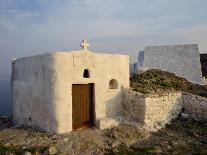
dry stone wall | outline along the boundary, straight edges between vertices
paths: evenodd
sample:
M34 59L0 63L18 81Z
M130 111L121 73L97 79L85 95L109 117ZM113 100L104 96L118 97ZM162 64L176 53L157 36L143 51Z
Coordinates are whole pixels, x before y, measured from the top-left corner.
M131 90L125 90L124 96L123 109L123 116L126 121L132 123L137 122L144 126L147 129L151 131L155 131L165 126L165 124L172 120L174 118L176 118L181 111L182 109L182 94L179 92L168 93L160 95L149 95L147 96L143 95Z
M173 119L177 117L182 111L187 114L191 117L198 120L204 120L204 122L207 118L207 99L194 95L185 93L177 92L167 92L162 94L156 95L158 94L144 95L139 93L131 90L124 90L123 97L122 109L123 119L124 119L126 123L137 125L140 125L146 129L150 131L156 131L161 128L163 127Z
M182 109L182 94L179 92L171 92L173 93L168 93L160 95L151 95L146 97L145 102L146 107L145 114L145 122L144 120L145 125L149 127L150 130L156 130L161 128L165 126L165 124L169 123L170 121L178 116Z
M124 96L122 107L123 107L123 111L122 111L124 119L127 121L132 122L138 122L143 124L144 123L145 115L145 111L146 107L145 102L145 96L141 94L134 91L129 90L125 90L123 94L123 98Z
M182 93L183 103L183 107L184 113L186 113L191 117L196 120L203 121L207 122L207 100L206 98L191 94L187 93Z

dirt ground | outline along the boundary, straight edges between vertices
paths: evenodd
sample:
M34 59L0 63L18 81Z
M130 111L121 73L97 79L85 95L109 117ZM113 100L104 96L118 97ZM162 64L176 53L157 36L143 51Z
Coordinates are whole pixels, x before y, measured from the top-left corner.
M33 154L45 154L66 154L85 155L92 154L96 155L107 154L173 154L184 154L188 155L195 154L207 154L207 124L205 123L194 122L191 120L184 120L180 118L174 121L164 129L161 130L155 133L151 133L137 129L131 126L127 125L121 125L115 128L108 129L104 130L100 130L95 128L81 130L61 135L53 134L49 134L35 130L36 129L11 127L11 120L8 118L0 118L0 155L7 154L22 154L27 151Z

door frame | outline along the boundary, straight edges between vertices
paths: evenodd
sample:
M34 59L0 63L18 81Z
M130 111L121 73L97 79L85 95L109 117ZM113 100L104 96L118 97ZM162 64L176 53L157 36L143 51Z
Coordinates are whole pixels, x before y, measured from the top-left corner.
M71 94L72 102L72 130L76 130L84 128L88 128L96 126L95 125L95 117L96 119L95 114L95 83L73 83L72 86L72 90L71 88L72 92ZM92 99L91 100L90 107L91 105L91 112L89 112L89 115L92 115L91 118L92 119L91 122L86 125L81 126L76 128L74 128L73 123L73 85L91 85L92 90L91 95Z

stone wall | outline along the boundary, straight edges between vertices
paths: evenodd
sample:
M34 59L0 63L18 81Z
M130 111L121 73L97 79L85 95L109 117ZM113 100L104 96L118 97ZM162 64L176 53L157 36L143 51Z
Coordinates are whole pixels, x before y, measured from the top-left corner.
M157 95L159 94L144 95L134 91L130 90L124 90L122 108L123 120L127 123L140 126L150 131L155 131L163 127L173 119L177 117L182 111L182 109L185 114L188 114L190 118L191 117L198 120L204 120L204 122L207 118L207 99L194 95L186 93L176 92L168 92L161 94Z
M207 121L207 99L199 96L187 93L182 93L183 101L183 112L188 114L191 117L196 120L203 121Z
M155 127L155 129L159 129L165 126L165 124L169 123L170 121L178 116L182 109L182 94L179 92L170 92L172 93L168 93L160 95L153 95L147 96L145 100L146 107L145 116L146 114L145 121L145 125L150 127L152 131Z
M139 123L146 128L151 131L155 131L165 126L166 122L167 123L178 116L182 109L182 94L179 92L175 92L167 93L160 95L151 95L145 96L131 90L125 90L124 96L123 109L123 116L126 121L134 124Z
M144 124L145 116L146 107L145 100L145 96L141 94L134 91L128 90L124 90L123 96L122 111L123 116L126 121L131 122L138 122L142 124Z

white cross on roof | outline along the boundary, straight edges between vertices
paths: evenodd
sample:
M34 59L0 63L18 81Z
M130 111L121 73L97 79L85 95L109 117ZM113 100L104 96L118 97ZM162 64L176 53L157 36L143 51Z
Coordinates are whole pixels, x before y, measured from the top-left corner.
M91 45L86 41L88 40L84 39L80 46L82 47L82 50L88 50L88 47Z

